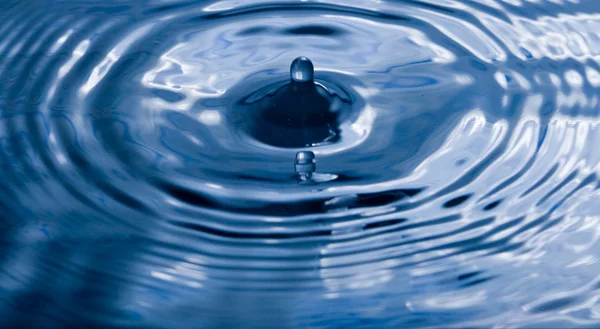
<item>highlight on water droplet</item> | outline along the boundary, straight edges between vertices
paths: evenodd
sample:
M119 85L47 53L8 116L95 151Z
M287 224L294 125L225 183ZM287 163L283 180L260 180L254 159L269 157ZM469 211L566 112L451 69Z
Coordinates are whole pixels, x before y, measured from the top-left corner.
M311 82L313 81L314 73L314 67L310 59L306 57L302 56L295 59L292 63L290 68L290 72L292 81L300 83Z

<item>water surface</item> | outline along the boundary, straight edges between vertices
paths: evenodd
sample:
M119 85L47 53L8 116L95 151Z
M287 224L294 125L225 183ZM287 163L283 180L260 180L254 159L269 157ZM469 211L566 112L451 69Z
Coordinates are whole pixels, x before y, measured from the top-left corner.
M595 0L454 0L191 1L4 0L0 5L0 300L1 326L32 328L454 328L479 327L549 328L596 328L600 326L599 193L600 4ZM291 61L305 55L314 62L314 80L333 100L336 115L307 135L291 134L276 105L273 113L259 110L289 83ZM300 182L293 168L297 151L314 151L317 171L312 182ZM299 115L302 106L294 106L289 116Z

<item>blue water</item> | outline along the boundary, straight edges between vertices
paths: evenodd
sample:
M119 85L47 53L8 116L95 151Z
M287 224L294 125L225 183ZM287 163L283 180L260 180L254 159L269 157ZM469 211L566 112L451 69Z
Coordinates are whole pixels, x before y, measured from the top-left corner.
M600 3L596 0L323 0L319 1L61 0L2 0L0 8L0 327L12 328L600 328L600 147ZM311 67L305 62L289 67L299 55L312 60L315 76L293 74L294 67ZM297 152L314 152L316 169L298 169Z

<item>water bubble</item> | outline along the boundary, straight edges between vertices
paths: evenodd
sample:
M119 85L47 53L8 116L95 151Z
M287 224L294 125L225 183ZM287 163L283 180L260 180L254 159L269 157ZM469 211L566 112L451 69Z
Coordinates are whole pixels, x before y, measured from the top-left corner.
M303 83L305 82L309 82L313 81L314 73L314 67L311 61L306 57L302 56L295 59L292 63L290 69L291 79L295 82Z

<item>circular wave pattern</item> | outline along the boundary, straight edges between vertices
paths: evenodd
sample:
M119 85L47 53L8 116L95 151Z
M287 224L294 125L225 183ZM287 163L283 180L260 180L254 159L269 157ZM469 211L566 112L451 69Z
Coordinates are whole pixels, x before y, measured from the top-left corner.
M596 327L600 324L598 242L598 168L600 60L600 8L595 1L472 0L466 1L233 1L201 2L163 0L105 2L101 1L3 1L0 28L0 243L0 312L6 324L30 327L282 328L532 327ZM308 56L315 65L314 80L335 96L340 114L335 140L310 147L318 160L314 183L300 185L294 171L295 154L306 147L284 147L256 138L247 128L270 131L269 123L253 121L252 108L244 105L289 80L290 62L298 56Z

